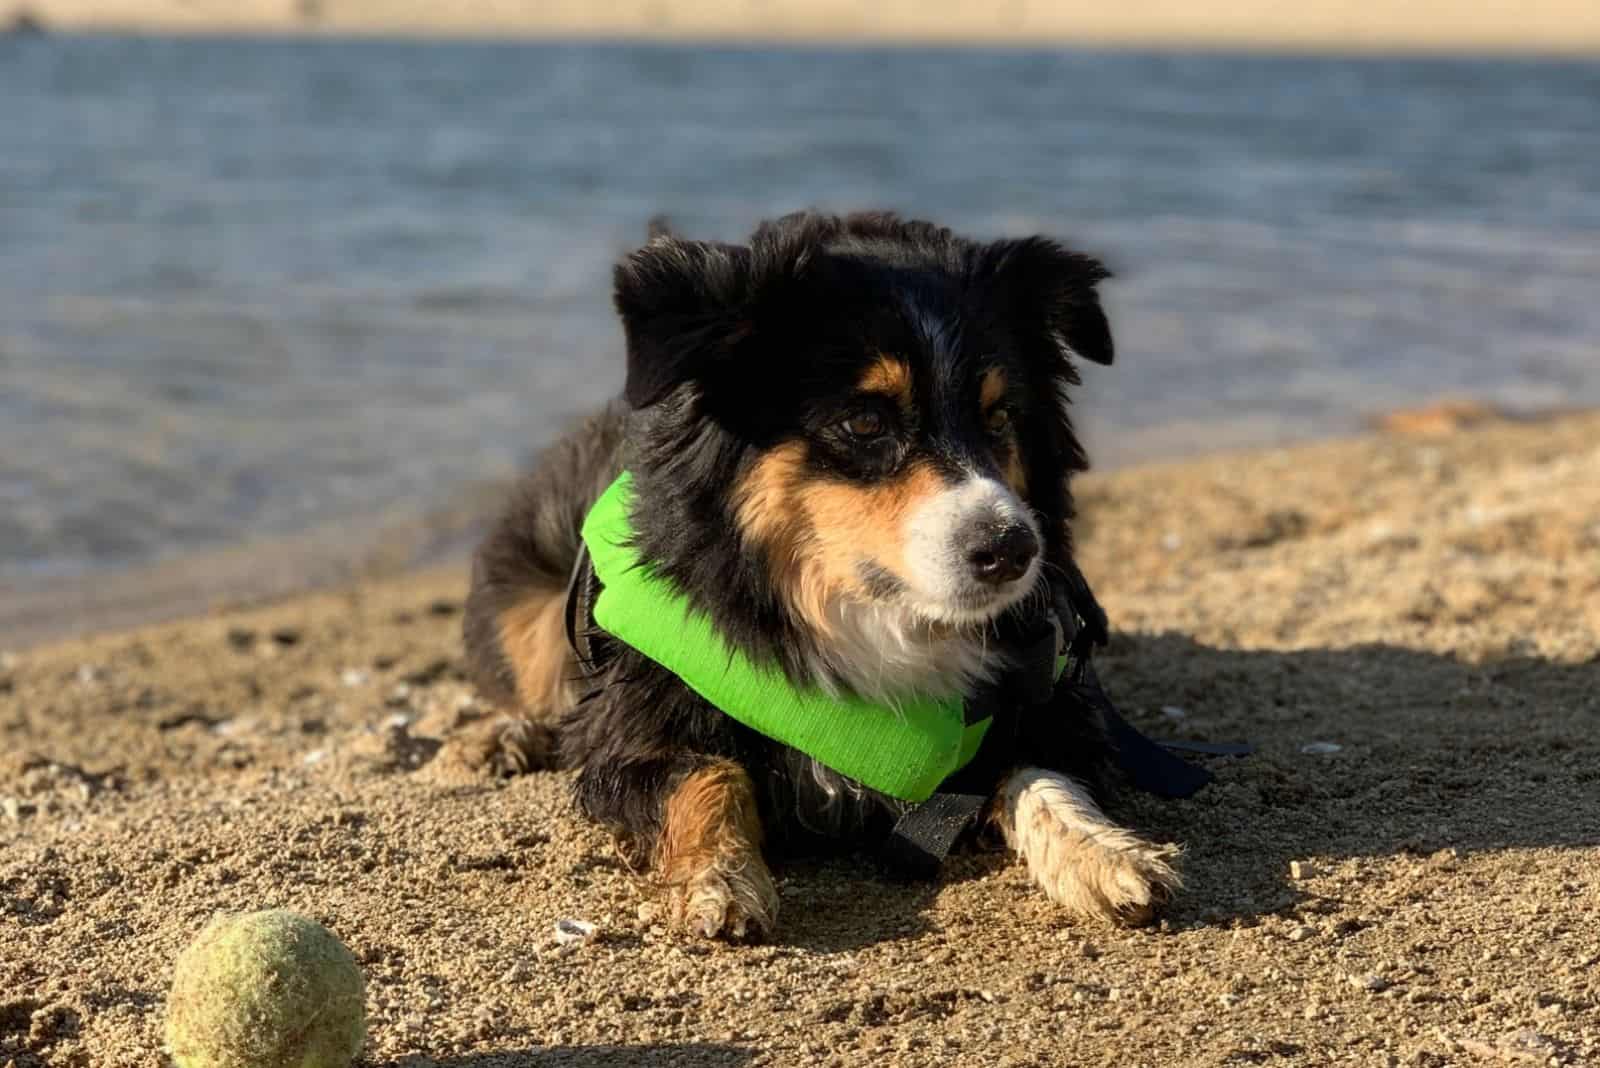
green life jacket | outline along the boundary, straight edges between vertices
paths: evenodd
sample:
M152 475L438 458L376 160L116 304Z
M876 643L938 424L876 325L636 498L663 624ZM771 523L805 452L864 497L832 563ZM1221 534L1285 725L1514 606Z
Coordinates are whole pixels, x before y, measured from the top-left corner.
M739 723L808 755L824 765L885 795L910 802L925 802L950 775L972 762L993 719L989 715L968 724L964 700L915 698L892 707L851 695L833 695L794 684L774 665L759 664L731 645L671 582L653 573L633 546L631 474L624 471L598 499L583 524L581 533L602 588L591 609L597 627L673 673L696 693Z

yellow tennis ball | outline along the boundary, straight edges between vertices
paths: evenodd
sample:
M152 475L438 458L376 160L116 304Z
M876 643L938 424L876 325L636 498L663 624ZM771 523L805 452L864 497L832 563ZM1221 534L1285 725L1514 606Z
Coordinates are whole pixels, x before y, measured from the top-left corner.
M270 910L214 918L178 958L168 1002L166 1037L168 1048L178 1068L348 1068L365 1040L364 978L353 955L322 925L287 910Z

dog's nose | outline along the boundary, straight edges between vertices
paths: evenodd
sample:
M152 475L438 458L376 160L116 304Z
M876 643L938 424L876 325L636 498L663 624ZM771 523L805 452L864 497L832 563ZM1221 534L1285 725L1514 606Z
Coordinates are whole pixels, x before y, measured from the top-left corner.
M972 576L981 582L998 585L1013 581L1024 575L1039 552L1038 539L1031 530L1020 524L1010 524L999 528L990 527L973 539L967 557Z

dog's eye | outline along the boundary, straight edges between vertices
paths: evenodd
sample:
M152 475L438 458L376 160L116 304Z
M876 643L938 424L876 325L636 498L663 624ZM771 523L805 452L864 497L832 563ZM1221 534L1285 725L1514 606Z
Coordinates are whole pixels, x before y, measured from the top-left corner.
M990 410L986 418L987 425L990 432L997 435L1003 433L1010 428L1012 421L1012 414L1009 408L1003 405Z
M842 427L852 437L865 440L875 439L883 435L887 429L887 421L881 413L869 409L855 413L843 420Z

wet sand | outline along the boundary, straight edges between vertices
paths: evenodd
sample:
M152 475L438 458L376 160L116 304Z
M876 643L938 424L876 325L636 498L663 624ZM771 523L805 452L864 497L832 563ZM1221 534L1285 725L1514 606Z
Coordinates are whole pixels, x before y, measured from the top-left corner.
M582 0L550 0L536 4L490 0L434 5L416 0L47 0L11 0L11 10L32 12L48 26L76 29L214 33L240 32L677 39L984 43L1037 45L1055 43L1116 46L1391 51L1592 54L1600 50L1600 8L1586 0L1428 0L1406 4L1358 4L1329 0L1286 5L1270 0L1232 0L1202 5L1186 0L1156 0L1130 5L1025 2L964 4L949 0L855 4L801 0L638 0L602 5Z
M490 780L472 766L470 740L486 716L459 674L460 567L5 654L0 661L0 1066L157 1065L164 993L176 954L214 910L293 906L330 924L362 960L369 984L369 1066L890 1065L1588 1064L1600 1053L1600 477L1600 414L1530 424L1453 417L1404 421L1366 438L1122 471L1084 482L1083 558L1117 626L1101 672L1128 715L1155 736L1256 742L1257 756L1213 762L1219 781L1190 802L1121 796L1117 811L1154 835L1185 844L1187 887L1158 928L1126 932L1059 916L1003 856L960 857L938 886L908 889L879 882L848 859L780 868L784 910L774 943L749 949L695 944L660 929L604 835L570 818L564 774ZM561 946L553 931L563 916L596 924L593 941Z

